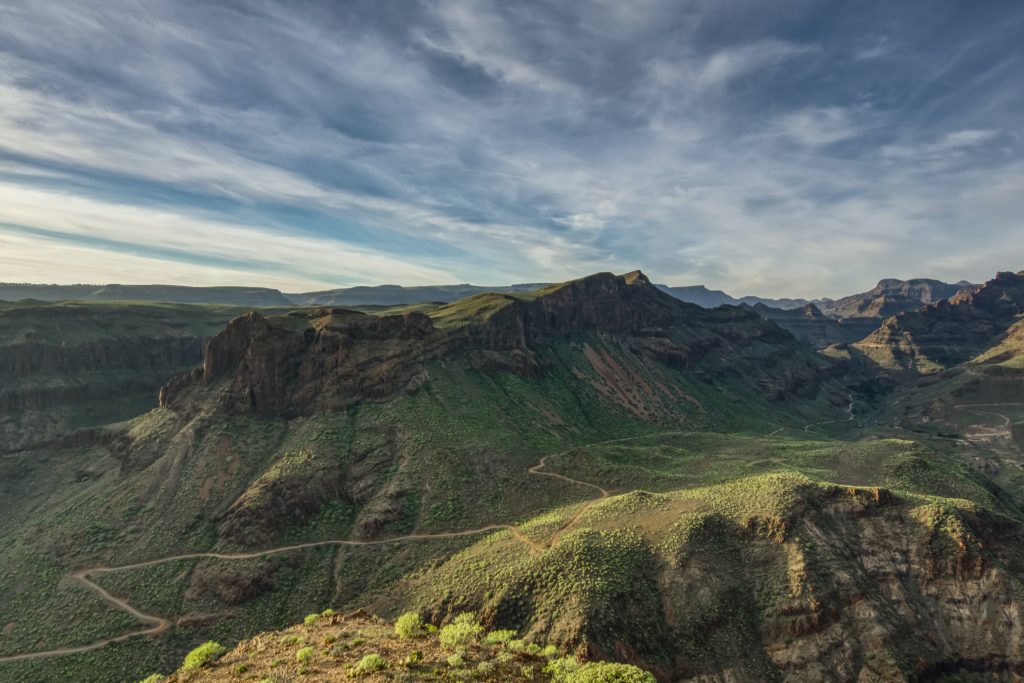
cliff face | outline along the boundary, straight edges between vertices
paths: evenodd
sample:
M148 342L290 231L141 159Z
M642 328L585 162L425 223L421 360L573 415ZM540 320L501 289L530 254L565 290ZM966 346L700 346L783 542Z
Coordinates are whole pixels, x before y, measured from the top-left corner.
M651 284L641 272L619 276L603 273L520 296L487 293L443 307L428 316L418 313L375 317L341 309L322 309L269 317L253 312L235 319L208 344L201 369L175 378L161 390L160 405L183 408L189 403L183 397L191 386L225 380L230 387L220 404L230 412L293 417L320 409L337 410L361 401L383 398L399 391L415 392L426 379L425 362L446 357L465 358L482 368L511 370L525 376L538 376L546 371L537 353L546 343L588 333L617 337L636 353L678 370L715 350L720 354L736 353L736 347L757 348L760 353L798 354L793 338L778 327L740 309L705 310L670 297ZM821 369L802 362L762 379L763 391L780 396L808 381Z
M0 346L0 451L17 449L42 441L52 439L79 427L132 417L155 405L158 389L170 377L202 361L204 339L197 337L183 337L148 339L97 340L77 346L60 346L26 343Z
M998 343L1001 337L1024 313L1024 274L998 273L995 278L978 287L964 289L951 298L915 311L898 314L884 321L880 328L857 345L884 366L928 372L968 361Z
M34 304L0 304L0 451L20 448L57 437L71 430L134 417L154 406L159 387L171 377L202 362L204 341L236 312L199 307L135 304Z
M922 278L909 280L883 279L871 290L839 299L819 302L819 306L825 314L837 318L883 318L903 312L915 310L927 305L937 303L973 287L967 283L950 284L936 280Z

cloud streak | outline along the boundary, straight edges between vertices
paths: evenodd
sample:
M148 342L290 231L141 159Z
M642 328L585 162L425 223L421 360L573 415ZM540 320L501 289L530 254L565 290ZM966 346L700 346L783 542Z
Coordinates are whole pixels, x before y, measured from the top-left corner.
M1010 47L1024 22L1024 8L935 15L917 7L794 0L774 9L752 1L524 3L438 1L323 3L196 1L71 3L60 0L16 0L0 9L0 215L4 273L30 272L43 281L75 276L106 280L279 283L290 289L382 282L505 282L561 279L597 270L643 268L658 280L772 295L838 295L861 289L883 275L982 279L997 269L1023 267L1022 201L1011 189L1019 173L1022 132L1016 115L1024 95Z

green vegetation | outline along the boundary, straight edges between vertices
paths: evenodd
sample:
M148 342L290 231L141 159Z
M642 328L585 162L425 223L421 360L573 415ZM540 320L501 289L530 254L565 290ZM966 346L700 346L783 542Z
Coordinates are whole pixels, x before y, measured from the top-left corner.
M353 668L353 672L360 675L371 674L383 670L387 668L387 662L379 653L372 653L363 657Z
M315 651L313 647L308 646L300 649L296 652L295 658L298 663L306 663L312 660L315 655Z
M476 620L476 615L471 612L465 612L458 615L447 625L440 630L439 639L441 647L451 650L463 648L475 643L484 629Z
M186 656L180 669L182 671L189 671L201 668L217 660L226 652L226 648L213 641L209 641L197 647L191 651Z
M425 633L424 624L418 613L412 612L407 612L398 617L395 623L395 632L400 638L409 639L417 638Z

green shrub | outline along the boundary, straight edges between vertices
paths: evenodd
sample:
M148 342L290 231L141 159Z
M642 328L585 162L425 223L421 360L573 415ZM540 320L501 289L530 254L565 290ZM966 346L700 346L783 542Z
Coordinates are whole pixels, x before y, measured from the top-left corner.
M138 683L159 683L165 679L163 675L155 673L143 679Z
M244 663L240 663L235 665L234 669L235 673L239 674L243 674L247 672L249 668L248 664Z
M397 636L403 639L412 639L424 634L423 622L418 613L412 612L408 612L403 614L396 620L394 629Z
M547 658L553 658L559 655L560 653L557 647L553 645L547 645L539 652L540 656Z
M439 642L442 648L452 650L469 645L475 642L484 629L476 620L475 613L468 612L457 615L452 622L441 629L439 635Z
M187 671L198 669L218 659L226 652L226 648L213 641L208 641L194 649L186 655L180 670Z
M580 663L572 656L567 656L557 659L553 659L544 667L543 671L551 676L552 681L560 683L568 680L569 676L578 671L581 667Z
M588 663L566 677L564 683L656 683L655 677L650 673L632 665L615 663L599 662L601 663Z
M478 663L476 669L477 673L482 676L489 676L494 674L496 667L494 663L487 661L482 661Z
M308 646L302 648L297 651L295 657L297 662L302 663L308 662L312 660L314 656L315 652L313 647Z
M321 616L324 617L329 617L334 616L335 613L333 609L329 608L327 608L321 612Z
M363 657L353 668L352 672L358 675L368 674L380 671L387 667L387 662L379 653L372 653Z
M449 667L456 668L462 667L465 663L464 657L460 653L456 653L449 656L446 661Z
M307 627L315 625L319 619L320 619L321 615L317 613L313 613L307 615L304 619L304 623Z
M500 644L506 644L516 636L516 630L495 630L486 634L484 643L489 645Z
M409 654L403 659L402 664L405 667L410 667L414 665L422 660L423 656L422 651L416 650Z

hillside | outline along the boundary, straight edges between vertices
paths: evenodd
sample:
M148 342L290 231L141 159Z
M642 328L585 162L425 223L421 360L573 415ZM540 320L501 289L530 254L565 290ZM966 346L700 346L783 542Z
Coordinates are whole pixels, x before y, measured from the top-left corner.
M565 683L656 683L651 674L631 665L596 662L580 662L552 647L522 640L510 629L488 631L469 613L459 613L443 628L422 621L418 614L408 612L394 625L360 611L342 617L329 610L308 614L303 623L278 632L263 633L218 656L223 648L214 643L196 648L196 655L187 656L178 673L158 679L164 683L219 681L236 681L241 674L273 681L292 676L316 676L320 681L385 680L414 680L549 681ZM194 668L190 665L201 660L205 663Z
M89 671L95 681L118 680L147 671L164 670L194 641L212 638L232 642L267 628L284 627L320 604L349 609L377 600L372 595L393 594L384 613L391 617L417 598L396 588L401 578L443 562L494 528L506 528L587 493L530 470L545 456L600 441L679 429L763 430L842 418L848 399L833 364L806 349L778 327L738 308L707 311L664 295L639 273L618 277L606 273L521 295L484 295L422 314L371 316L339 309L247 314L234 320L206 346L202 367L180 376L163 387L161 407L130 422L75 441L12 454L0 460L0 513L8 521L1 531L0 561L11 570L0 578L0 590L14 597L0 604L0 623L13 624L0 642L0 663L8 676L57 681L68 667ZM97 639L139 630L132 616L67 578L75 567L130 567L103 571L93 577L108 591L165 620L157 648L137 638L93 649ZM58 647L86 647L83 653L2 664L2 657ZM269 550L250 559L202 555ZM281 547L330 540L327 545L279 551Z
M204 343L244 308L166 304L60 303L25 302L16 304L0 303L0 452L59 437L76 429L129 419L156 406L157 391L169 378L201 362Z
M124 681L177 670L188 652L208 639L235 648L217 664L179 678L218 680L309 675L344 681L364 656L381 654L388 676L449 679L470 666L482 680L510 680L527 665L541 681L548 656L633 663L663 680L934 680L962 669L991 674L1024 670L1016 620L1024 621L1021 540L1024 482L1010 407L961 406L976 401L1013 403L1016 384L1007 377L1004 396L970 394L977 377L962 369L931 384L876 385L858 346L817 354L779 326L742 307L703 308L669 297L638 271L620 276L604 273L527 292L480 294L449 304L358 311L327 307L239 315L209 339L199 365L165 382L155 409L130 421L0 457L0 562L8 569L0 578L0 679ZM438 628L471 611L487 631L513 630L525 643L499 661L506 645L472 646L454 660L424 640L421 661L402 665L411 651L380 621L330 616L308 626L289 626L326 607L345 613L360 608L391 620L409 611ZM997 312L1009 300L982 287L974 306Z
M831 317L844 319L863 318L883 319L902 312L913 310L948 299L963 290L975 286L965 282L951 284L931 279L920 278L911 280L888 279L880 280L875 287L868 291L834 300L824 300L816 303L823 313Z
M1024 274L1006 272L979 286L965 289L951 298L915 311L901 313L885 320L879 329L856 345L866 354L884 367L924 372L933 372L971 360L1004 342L1004 336L1019 320L1024 311Z
M876 328L878 324L877 320L862 318L837 319L825 316L815 304L810 303L798 309L780 309L758 304L752 307L753 311L766 320L770 320L791 333L798 339L816 348L822 349L835 344L845 344L860 340Z

